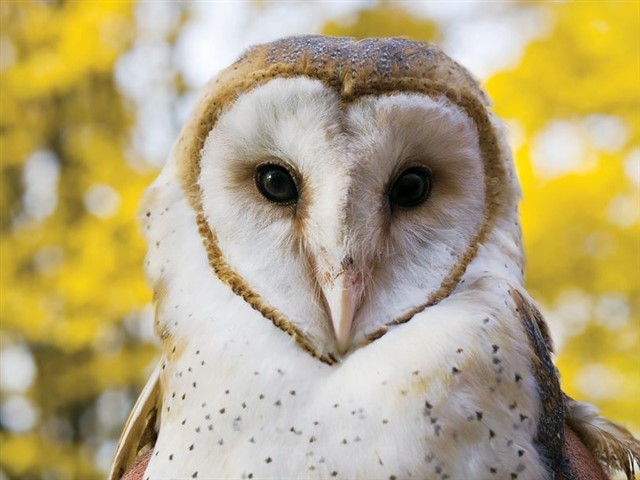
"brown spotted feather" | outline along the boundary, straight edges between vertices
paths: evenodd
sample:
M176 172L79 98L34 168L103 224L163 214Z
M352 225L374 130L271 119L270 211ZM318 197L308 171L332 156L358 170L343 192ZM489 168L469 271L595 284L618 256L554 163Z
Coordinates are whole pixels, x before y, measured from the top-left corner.
M599 460L611 470L624 472L628 480L637 479L636 469L640 463L640 442L624 427L618 423L601 417L594 406L585 402L579 402L566 395L564 397L567 424L572 428L580 439Z

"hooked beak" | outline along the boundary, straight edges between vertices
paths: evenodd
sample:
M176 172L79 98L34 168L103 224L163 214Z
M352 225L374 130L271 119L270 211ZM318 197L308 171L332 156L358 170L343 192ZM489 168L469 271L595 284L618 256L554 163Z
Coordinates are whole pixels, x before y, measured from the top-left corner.
M341 354L346 352L348 348L351 334L351 329L355 313L359 307L363 291L363 283L355 278L351 270L347 269L340 274L332 283L322 288L323 293L328 305L338 350Z

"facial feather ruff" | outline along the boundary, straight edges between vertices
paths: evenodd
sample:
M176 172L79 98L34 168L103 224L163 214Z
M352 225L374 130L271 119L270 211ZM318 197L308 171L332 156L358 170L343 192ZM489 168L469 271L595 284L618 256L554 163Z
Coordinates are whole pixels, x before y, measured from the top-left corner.
M451 179L444 177L451 187L465 188L461 183L470 185L482 177L485 199L480 195L461 197L482 200L485 206L477 216L481 221L463 250L455 253L456 257L439 283L421 291L422 302L414 301L402 311L387 312L391 318L377 322L374 328L356 338L356 342L381 335L389 325L404 322L417 312L447 296L457 284L482 243L498 228L497 219L507 216L513 219L506 234L516 239L509 247L508 259L519 275L521 258L516 211L519 191L509 151L501 135L499 126L487 109L488 101L469 74L435 47L400 39L381 41L372 40L359 42L321 37L303 37L252 48L238 61L213 80L190 123L185 126L175 150L176 159L183 185L196 212L211 264L219 277L267 318L288 332L306 349L325 360L332 361L321 350L312 346L304 331L292 324L277 306L272 305L232 267L219 249L217 227L209 224L203 205L201 178L203 161L201 156L208 136L223 114L239 98L251 94L262 88L286 91L286 86L265 85L270 82L293 78L314 80L324 91L316 94L336 95L335 108L350 109L346 116L357 117L357 110L376 108L365 105L372 95L418 94L450 106L451 111L471 119L474 123L465 126L476 131L464 133L463 122L451 122L450 130L458 135L477 136L479 161L458 164L461 169L476 169L469 174L474 178ZM305 91L302 99L278 98L278 105L309 100L313 95ZM425 151L424 145L415 145L418 160ZM417 125L424 123L419 114L417 118L404 121ZM445 196L447 184L437 187ZM350 128L359 128L355 118ZM261 119L263 124L270 124L269 119ZM455 165L448 165L448 170L453 171ZM367 112L360 112L360 117L366 117ZM244 137L245 144L252 140ZM432 157L436 162L441 155Z

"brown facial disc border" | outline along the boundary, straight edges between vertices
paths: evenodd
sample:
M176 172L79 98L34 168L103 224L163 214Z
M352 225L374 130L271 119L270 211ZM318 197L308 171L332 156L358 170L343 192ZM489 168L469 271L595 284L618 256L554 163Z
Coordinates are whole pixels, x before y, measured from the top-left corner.
M302 331L252 289L241 276L230 267L219 248L216 236L208 223L203 210L199 182L201 154L206 138L223 112L230 108L238 97L276 78L304 77L320 81L327 86L336 90L344 103L349 103L363 96L396 93L418 93L434 98L443 96L466 112L476 125L484 167L486 204L483 224L458 264L454 266L437 291L430 296L423 305L413 308L386 325L393 326L407 322L416 314L446 298L456 286L494 224L502 198L501 185L505 185L507 174L505 167L500 160L501 153L498 139L486 108L477 97L467 92L457 90L441 83L413 77L383 79L365 84L356 83L350 76L338 82L332 76L290 65L275 65L267 69L252 73L248 78L229 84L203 100L197 112L198 122L181 135L177 148L184 188L196 214L198 229L207 253L209 262L217 277L277 327L292 337L302 349L326 364L333 365L338 361L334 354L320 354L310 340ZM368 335L368 344L381 337L389 330L386 326Z

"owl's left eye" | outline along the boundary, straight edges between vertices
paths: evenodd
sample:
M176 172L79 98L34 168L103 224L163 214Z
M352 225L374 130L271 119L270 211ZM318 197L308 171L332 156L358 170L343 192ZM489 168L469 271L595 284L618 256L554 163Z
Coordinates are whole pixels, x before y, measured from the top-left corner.
M271 164L265 164L260 166L256 169L255 176L255 182L258 189L263 196L276 203L283 204L287 204L294 203L298 198L298 192L296 184L292 176L287 169L279 165Z
M432 181L430 169L422 167L413 167L402 172L392 185L389 195L389 199L391 204L406 208L416 207L425 201L430 194Z

